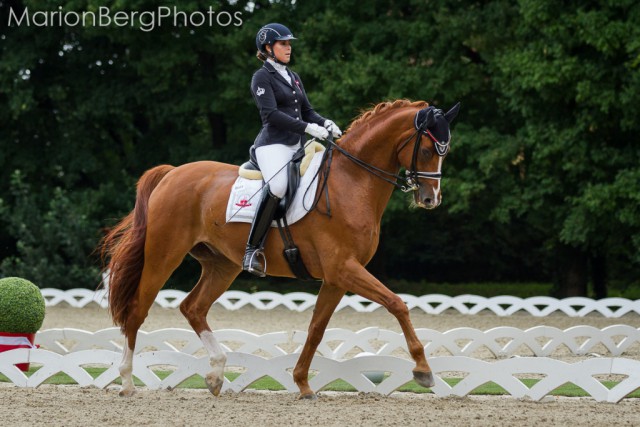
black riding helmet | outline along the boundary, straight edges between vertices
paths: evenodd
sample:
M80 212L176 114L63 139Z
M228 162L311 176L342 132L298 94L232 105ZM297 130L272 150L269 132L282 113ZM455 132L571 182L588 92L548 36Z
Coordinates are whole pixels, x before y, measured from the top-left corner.
M268 45L273 46L275 41L296 39L287 27L278 23L271 23L262 27L258 32L256 36L256 48L266 56L270 57L277 62L279 62L273 53L273 48L271 54L266 50L265 46Z

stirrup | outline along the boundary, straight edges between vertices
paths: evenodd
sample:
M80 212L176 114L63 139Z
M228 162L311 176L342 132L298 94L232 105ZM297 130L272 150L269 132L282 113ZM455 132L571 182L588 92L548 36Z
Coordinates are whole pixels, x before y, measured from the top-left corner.
M257 249L252 252L247 263L245 270L246 271L259 277L266 277L267 263L266 257L261 249ZM253 267L254 259L256 262L260 262L255 258L259 256L262 257L264 266L262 270L257 269ZM262 267L262 263L260 266Z

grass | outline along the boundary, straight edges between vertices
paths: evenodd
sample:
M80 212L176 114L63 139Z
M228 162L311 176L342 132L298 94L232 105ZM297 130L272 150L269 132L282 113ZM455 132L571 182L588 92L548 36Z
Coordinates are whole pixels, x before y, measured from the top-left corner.
M590 395L579 387L571 383L566 383L549 393L554 396L577 397L587 397ZM282 385L270 377L265 377L252 384L249 388L256 390L279 391L286 390ZM507 391L495 383L491 382L474 389L471 395L508 395ZM326 391L353 392L357 391L353 386L342 380L336 380L322 389ZM178 388L195 389L205 389L206 385L203 378L199 376L192 376L179 385ZM58 373L44 383L48 384L63 385L76 384L73 379L63 373ZM424 393L431 393L431 390L420 386L413 380L397 390L401 392ZM107 368L84 368L87 372L95 378L104 372ZM540 380L537 379L520 379L530 389ZM155 373L159 378L163 379L170 375L171 371L156 370ZM452 387L463 379L461 378L445 378L444 380ZM612 381L601 381L603 385L610 389L616 386L620 382ZM225 377L232 381L238 377L240 373L226 372ZM631 398L640 398L640 390L636 390L626 397ZM31 367L25 375L29 376L37 371L38 367ZM6 376L0 375L0 382L10 382ZM135 377L134 381L137 386L144 385ZM120 384L119 378L113 383Z

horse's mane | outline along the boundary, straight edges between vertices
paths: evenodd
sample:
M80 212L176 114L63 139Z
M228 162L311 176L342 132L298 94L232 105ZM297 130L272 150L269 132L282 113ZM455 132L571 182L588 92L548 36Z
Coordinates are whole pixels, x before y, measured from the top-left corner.
M424 108L428 107L428 103L424 101L411 101L407 99L398 99L400 100L382 102L363 112L353 121L347 130L348 131L378 115L388 111L394 109L410 106L418 108Z

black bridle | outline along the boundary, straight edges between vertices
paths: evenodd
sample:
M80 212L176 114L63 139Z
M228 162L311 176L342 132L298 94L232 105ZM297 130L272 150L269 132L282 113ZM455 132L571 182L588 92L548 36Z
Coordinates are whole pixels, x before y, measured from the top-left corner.
M429 172L417 171L417 160L420 149L422 136L427 136L433 141L437 154L442 157L446 155L449 150L450 144L450 138L444 142L439 141L429 130L427 126L428 122L427 118L419 122L420 113L427 109L417 112L413 123L416 131L399 146L397 153L398 154L406 147L411 140L415 138L413 151L410 169L406 169L404 177L384 170L363 161L354 156L335 143L332 139L328 139L330 144L329 151L334 148L358 165L379 178L393 185L404 192L414 191L418 191L420 187L419 179L430 179L440 181L442 176L441 172ZM443 114L441 109L433 109L435 115Z

